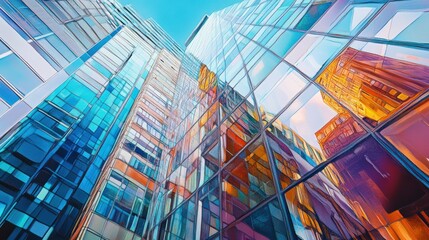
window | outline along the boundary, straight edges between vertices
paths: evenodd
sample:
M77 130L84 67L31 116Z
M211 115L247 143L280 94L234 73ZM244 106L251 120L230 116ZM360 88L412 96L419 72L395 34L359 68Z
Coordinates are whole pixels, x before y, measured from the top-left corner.
M25 95L42 83L41 79L15 54L0 40L0 49L5 49L10 51L9 54L4 54L0 55L0 75L21 93Z
M1 99L6 103L9 105L12 105L20 99L19 97L11 88L6 85L7 84L0 79L0 99Z

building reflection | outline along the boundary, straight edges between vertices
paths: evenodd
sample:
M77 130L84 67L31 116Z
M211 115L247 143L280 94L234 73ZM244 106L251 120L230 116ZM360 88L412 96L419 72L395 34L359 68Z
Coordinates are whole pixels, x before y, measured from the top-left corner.
M372 138L368 138L346 153L339 159L305 182L300 184L288 191L285 195L291 212L296 234L302 239L421 239L428 230L426 222L428 220L427 211L428 192L426 187L407 171ZM247 144L258 124L257 109L251 101L230 88L229 97L220 98L220 106L234 113L240 113L233 118L239 120L225 127L225 153L233 156L241 151L237 156L226 160L232 162L224 168L222 175L223 206L222 211L223 223L226 227L264 199L274 194L272 170L269 165L266 148L259 139L248 145ZM339 103L321 90L319 93L325 107L334 110L337 114L326 122L313 134L320 146L315 146L286 123L272 114L259 109L263 122L270 125L266 132L269 148L273 154L282 189L286 187L316 166L331 158L364 135L365 131L347 111ZM225 238L233 239L267 239L258 232L249 229L244 222L225 232ZM395 89L397 99L403 98L404 93L408 94L402 103L419 92L424 86L410 88L398 83ZM374 121L382 119L380 104L377 110L361 104L367 113L367 119ZM368 94L371 86L362 81L360 87ZM387 98L379 91L371 91L375 98ZM342 88L338 96L352 95L347 89ZM356 93L354 101L362 98L361 93ZM344 55L351 54L352 50L348 49ZM227 106L239 106L232 109ZM397 189L406 189L400 193Z
M318 239L322 238L335 239L424 239L425 233L429 230L427 224L428 214L427 216L429 192L427 188L398 163L373 139L369 138L357 146L354 150L350 151L340 159L329 166L306 182L299 185L286 193L287 202L292 213L296 232L301 239ZM335 171L339 180L338 184L325 173L329 169ZM403 189L399 193L397 189Z
M303 158L312 165L315 166L325 161L326 158L317 147L314 147L295 131L286 125L287 124L282 123L280 119L273 120L274 121L269 129L270 132L278 137ZM263 113L263 121L267 123L271 121L275 117L269 113Z
M370 124L374 126L380 122L385 120L390 116L405 103L429 87L429 82L426 77L429 72L429 67L414 63L362 51L349 47L345 51L332 61L317 79L317 83L323 86L329 93Z
M286 193L289 207L292 213L296 234L302 239L423 239L427 230L428 189L392 157L373 138L368 138L346 153L339 159L305 182L298 185ZM314 166L322 163L359 139L366 132L338 102L322 91L321 96L326 106L338 113L314 133L320 146L312 146L307 140L278 118L260 109L264 123L271 123L266 133L270 148L273 152L282 188L286 187L297 180ZM344 59L354 58L358 62L365 58L368 64L379 59L371 54L359 55L357 51L348 49L335 61L343 67L334 71L340 75L331 74L339 83L334 87L335 81L330 80L327 86L336 89L336 97L343 100L340 96L347 96L350 101L345 104L350 107L352 101L357 109L364 110L360 112L370 124L383 120L409 99L425 89L425 83L412 74L408 75L410 79L406 85L400 82L399 77L383 81L387 74L402 69L388 70L394 66L406 68L412 65L388 58L383 64L390 64L387 70L381 72L377 69L370 73L353 71L354 81L350 81L351 67L358 69L356 61L348 65ZM369 98L392 103L393 109L386 104L369 104ZM425 67L414 64L417 72L426 71ZM394 87L387 88L383 86L393 83ZM252 156L252 152L246 152L245 156ZM366 81L371 77L379 80ZM319 83L326 84L319 77Z
M322 97L324 102L333 109L339 113L327 123L318 131L315 134L319 144L326 158L331 157L344 148L352 143L364 133L364 129L354 120L350 114L346 111L334 100L324 93L322 91Z
M371 137L365 136L366 131L349 111L355 113L373 126L385 120L405 103L428 87L420 75L428 69L423 66L359 51L352 48L348 48L331 63L316 81L326 92L312 84L301 92L288 109L279 114L270 113L261 105L255 103L250 93L244 94L231 85L220 82L215 73L202 63L197 78L198 90L189 95L183 94L180 98L196 102L194 110L179 125L178 142L170 152L167 177L155 196L160 200L153 214L156 219L153 225L159 225L163 236L189 236L176 226L198 226L194 237L205 239L218 237L222 228L222 238L228 239L285 239L284 222L280 207L275 202L276 180L284 191L296 236L301 239L423 239L429 218L427 214L428 191L426 187L411 174ZM328 160L332 162L307 180L300 179ZM197 212L196 222L182 220L193 216L195 208ZM298 118L303 109L313 115ZM302 182L290 189L284 190L297 180ZM157 236L156 227L149 233L149 237ZM182 207L189 203L191 207L184 213ZM320 117L317 110L330 113ZM408 73L406 83L402 80L404 73ZM194 206L194 191L198 197ZM260 209L253 211L258 205L264 205ZM417 73L409 71L413 66ZM263 222L267 228L260 228Z

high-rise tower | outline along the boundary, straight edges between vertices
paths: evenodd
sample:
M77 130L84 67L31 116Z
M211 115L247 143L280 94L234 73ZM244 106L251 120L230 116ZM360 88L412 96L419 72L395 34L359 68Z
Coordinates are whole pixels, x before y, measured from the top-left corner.
M129 178L125 196L135 189L135 198L141 201L139 207L133 207L133 213L129 220L116 211L113 221L135 232L135 236L141 236L146 215L142 215L148 207L151 193L148 189L152 189L163 146L168 144L162 122L167 118L175 85L176 76L183 52L161 28L152 26L151 21L144 21L113 1L13 1L1 2L1 60L0 75L1 90L0 135L0 231L5 239L64 239L70 237L74 228L86 226L84 214L90 214L85 204L95 204L96 193L104 190L104 180L117 176L107 167L122 163L112 157L118 155L121 148L127 149L135 154L134 158L122 164L118 171ZM108 211L103 197L99 205L107 219ZM140 129L137 134L130 124ZM129 20L121 23L121 18Z
M205 17L187 42L187 51L203 63L193 91L177 91L178 112L184 117L169 130L177 143L164 158L170 162L166 176L154 193L153 219L147 239L423 239L429 236L429 227L427 223L428 179L427 117L429 36L427 28L423 27L427 19L428 2L418 1L246 1Z

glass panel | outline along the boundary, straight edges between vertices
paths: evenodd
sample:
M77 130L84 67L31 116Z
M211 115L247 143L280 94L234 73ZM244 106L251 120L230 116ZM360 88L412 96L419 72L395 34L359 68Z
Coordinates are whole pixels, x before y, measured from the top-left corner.
M285 194L296 233L302 239L426 239L429 228L426 216L427 206L429 199L429 190L391 156L373 139L369 138L350 151L337 161L329 165L321 172L293 188Z
M5 11L9 14L14 21L28 33L33 37L35 37L46 34L52 32L40 19L36 14L32 11L21 1L9 1L9 3L1 0L0 4ZM27 39L26 37L23 38Z
M226 230L224 230L223 239L230 240L278 240L282 240L286 239L286 232L285 225L279 204L277 198L264 206L257 210L253 213L234 226Z
M383 136L387 138L391 143L414 163L418 167L429 176L429 151L428 144L429 129L428 125L429 119L429 101L427 100L402 118L392 124L381 132Z
M286 64L282 62L273 71L258 87L254 92L255 96L257 102L262 115L268 115L272 118L274 116L296 96L308 83L306 79L297 72L293 70Z
M199 198L198 211L202 213L196 216L202 218L197 220L197 224L201 225L201 232L200 239L206 239L212 236L218 232L220 228L220 210L219 187L219 182L218 178L214 178L213 180L202 188L199 193Z
M294 65L298 68L304 73L311 78L315 76L319 71L323 67L330 62L345 45L349 40L330 37L325 37L308 34L303 38L285 58L285 60Z
M245 99L237 109L229 116L226 119L220 126L221 136L221 157L223 163L227 162L241 150L258 132L260 128L259 117L258 118L255 105L251 99L252 99L251 95L249 98Z
M68 62L69 62L73 61L76 57L77 56L55 35L51 35L47 37L47 41L57 50L66 58Z
M360 4L358 5L353 5L349 7L347 11L344 15L340 17L340 19L331 30L330 33L346 35L355 35L367 21L378 9L382 4Z
M50 43L49 40L50 37L56 37L52 35L51 36L43 38L37 40L37 43L47 52L62 66L67 66L68 62L61 53L66 52L64 47L64 51L63 48L59 46L55 46ZM30 44L36 49L37 49L38 45L34 42Z
M9 106L2 101L0 101L0 116L4 113L9 109ZM3 207L1 203L0 204L0 215L3 210L2 209Z
M249 82L247 77L243 76L239 83L238 83L232 88L228 86L227 87L225 91L219 96L219 103L221 104L221 108L223 111L223 116L224 116L234 110L243 100L245 98L249 95L250 91Z
M411 1L398 1L390 2L382 11L360 35L360 36L368 38L379 38L389 40L403 41L421 43L429 43L429 28L425 26L429 20L429 7L426 0L413 0Z
M280 62L281 60L271 52L270 51L266 51L264 55L256 62L254 66L249 69L249 76L253 85L254 86L258 85Z
M12 52L12 53L0 59L0 75L3 77L22 93L26 94L42 83L39 77L36 76L30 69L17 55ZM3 44L3 48L5 47Z
M260 138L251 144L241 153L230 164L226 166L222 173L223 211L223 220L224 224L228 224L241 216L250 209L254 207L260 202L269 196L274 194L275 192L272 176L265 148L261 138Z
M307 11L300 21L295 27L295 29L306 31L310 29L314 24L326 11L332 4L332 2L317 2L315 3L309 7Z
M277 173L278 173L280 183L282 188L286 188L288 186L294 181L299 179L303 173L307 172L310 168L306 162L301 160L302 158L294 151L283 142L281 138L277 137L268 130L266 133L269 147L273 154ZM290 130L288 134L291 134Z
M218 142L213 144L211 145L213 146L209 146L205 144L202 144L201 149L200 172L200 186L204 183L211 177L219 170L219 159L220 149L220 145ZM214 138L215 139L216 139L220 136L217 134L213 134L213 135L207 138L206 142L212 142Z
M232 90L238 93L243 97L246 97L248 93L249 95L250 90L249 81L244 69L242 69L227 86L227 89L233 88Z
M282 34L270 48L276 54L281 57L284 57L287 52L291 49L291 47L295 45L302 36L303 34L304 33L287 30Z
M32 228L31 226L30 231L37 235L37 236L42 237L44 236L47 231L49 227L37 221L36 221L32 224Z
M198 171L199 157L200 153L197 149L194 153L189 156L189 158L182 163L182 167L183 167L181 175L182 179L183 182L184 180L184 187L183 191L185 192L185 198L189 197L196 189L199 183L198 175L199 177Z
M161 237L158 239L179 239L183 240L188 239L195 239L195 219L196 215L195 202L195 198L193 197L178 208L164 223L166 228L161 230Z
M3 54L10 51L10 50L1 40L0 43L0 59L4 57Z
M354 42L350 46L336 58L332 62L321 74L316 81L326 89L332 95L365 121L374 126L388 118L401 107L424 91L429 87L429 80L427 76L429 73L429 61L428 52L424 50L383 44L358 42Z
M0 99L3 99L7 104L12 105L20 99L16 93L14 92L0 79Z
M22 30L20 26L19 26L5 13L3 9L0 9L0 17L2 17L9 25L10 26L20 35L23 39L28 40L30 39L28 35ZM0 1L0 5L4 6L5 3L1 2ZM1 42L0 40L0 45L2 45ZM6 10L8 8L3 8ZM0 50L0 54L2 53ZM9 13L10 15L10 12Z
M281 143L278 147L288 146L284 149L277 149L275 155L280 153L281 157L277 159L281 165L289 164L288 161L292 161L295 167L291 167L291 172L282 173L287 176L293 173L289 178L294 179L307 172L315 166L323 162L337 153L349 145L365 133L364 129L357 123L351 115L334 100L328 96L325 92L321 91L316 87L311 84L290 106L290 107L275 120L271 119L266 115L266 122L272 122L268 128L268 136L274 139L273 141Z

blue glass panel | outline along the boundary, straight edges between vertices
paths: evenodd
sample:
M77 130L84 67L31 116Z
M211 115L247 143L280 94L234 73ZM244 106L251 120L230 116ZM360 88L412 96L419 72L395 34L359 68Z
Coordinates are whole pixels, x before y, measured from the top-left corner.
M332 2L326 2L324 3L317 3L312 5L300 21L295 28L299 30L303 30L305 31L310 29L314 24L325 12L332 4Z
M12 105L20 99L17 94L12 91L7 85L0 80L0 98L4 100L4 101L10 105Z
M21 92L21 93L26 94L42 83L39 77L31 71L29 67L20 59L14 54L9 55L0 59L0 74L9 82Z
M282 34L270 48L276 54L281 57L284 57L286 53L290 50L291 47L295 45L304 33L287 30Z
M45 225L37 221L35 221L30 229L30 231L37 235L37 236L42 237L44 236L48 229L48 226Z
M91 60L90 63L97 71L98 72L102 74L109 80L112 75L112 73L106 68L98 62L94 60Z
M10 214L8 218L7 219L8 221L13 223L17 226L24 228L28 227L28 224L29 220L31 221L29 216L21 211L13 210Z
M249 71L249 76L254 86L257 86L261 81L265 79L272 70L279 64L281 60L271 52L270 51L266 51L265 53L255 64Z

